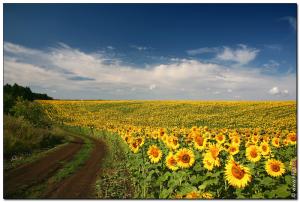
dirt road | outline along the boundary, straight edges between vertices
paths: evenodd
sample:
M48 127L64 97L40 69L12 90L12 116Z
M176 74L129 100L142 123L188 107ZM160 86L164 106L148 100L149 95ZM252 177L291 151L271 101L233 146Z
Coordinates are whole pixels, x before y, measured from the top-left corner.
M18 198L18 191L26 189L44 182L56 173L59 169L63 167L63 164L73 159L76 153L81 149L84 142L83 138L76 137L75 140L59 149L36 161L19 167L9 171L5 171L4 176L4 198ZM105 152L105 145L100 141L90 138L94 142L94 147L89 158L82 167L79 168L75 173L58 183L48 187L45 192L40 198L90 198L92 195L92 189L98 173L100 172L101 162Z
M105 146L103 142L97 141L94 140L94 148L91 153L90 158L86 161L85 165L81 167L78 171L68 178L67 178L58 184L53 187L49 189L44 198L54 198L58 199L65 198L93 198L93 185L95 184L97 175L98 175L101 167L101 160L103 159L105 152Z

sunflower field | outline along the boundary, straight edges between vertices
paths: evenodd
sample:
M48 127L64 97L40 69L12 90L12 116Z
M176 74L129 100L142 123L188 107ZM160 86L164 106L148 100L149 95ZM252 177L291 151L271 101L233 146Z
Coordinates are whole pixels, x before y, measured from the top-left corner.
M296 102L290 101L245 101L241 102L235 101L108 101L39 101L52 121L62 124L83 127L88 127L92 130L101 130L108 131L111 135L120 137L130 150L127 156L127 166L133 177L132 181L135 189L135 198L163 198L232 199L256 198L261 199L286 198L293 199L297 197L297 147L296 118Z

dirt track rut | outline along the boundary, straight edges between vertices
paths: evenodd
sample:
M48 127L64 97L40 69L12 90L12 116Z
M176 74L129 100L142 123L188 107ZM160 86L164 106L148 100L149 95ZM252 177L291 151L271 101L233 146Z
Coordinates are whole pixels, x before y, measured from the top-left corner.
M98 173L99 174L101 166L101 162L104 156L105 152L105 144L97 140L92 139L94 142L94 147L89 158L86 162L78 171L68 178L67 178L49 189L45 195L45 198L54 198L58 199L67 198L93 198L93 185L95 184Z
M71 160L77 152L81 149L84 142L82 138L76 137L72 142L50 153L46 156L36 161L19 167L9 171L5 171L4 176L4 198L18 198L16 192L20 189L26 189L44 182L53 175L63 166L61 162L66 162ZM101 160L103 159L105 152L105 145L104 143L93 138L89 138L93 141L94 146L89 158L86 160L85 164L81 167L73 174L60 182L53 184L49 187L47 187L45 192L40 198L93 198L93 186L99 173L101 165Z

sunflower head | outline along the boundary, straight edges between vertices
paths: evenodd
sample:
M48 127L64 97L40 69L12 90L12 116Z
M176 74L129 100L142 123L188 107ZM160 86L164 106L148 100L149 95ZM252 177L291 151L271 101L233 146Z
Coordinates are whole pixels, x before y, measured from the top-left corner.
M268 143L270 141L270 137L268 135L264 135L263 138L263 142Z
M256 162L260 160L261 157L258 147L254 145L251 146L246 149L246 156L248 160L252 162Z
M187 194L186 194L185 198L190 199L197 199L201 198L201 196L199 192L193 191L191 192Z
M272 140L272 144L273 146L278 148L279 146L280 148L280 139L278 137L274 137Z
M166 158L166 166L171 170L176 171L178 168L176 158L175 154L174 156L172 152L170 152Z
M195 134L193 139L194 145L194 147L199 150L201 150L205 149L206 144L206 140L202 135L198 134L196 136Z
M210 145L209 149L209 153L210 153L213 159L217 159L220 151L220 149L218 145Z
M239 146L235 144L233 144L229 146L227 150L230 155L234 155L238 153L239 151Z
M284 174L285 172L285 167L283 163L281 161L273 159L269 159L266 163L265 168L268 174L273 177L278 177Z
M208 192L205 192L201 194L203 199L213 199L213 195L212 194Z
M231 186L233 186L237 188L243 188L247 186L251 180L251 176L249 168L248 168L237 163L232 159L230 159L227 164L225 168L225 178Z
M209 158L205 157L204 159L203 157L203 162L204 168L205 168L210 171L214 168L214 161L213 161Z
M297 141L297 135L294 133L289 133L287 136L287 140L290 144L295 145Z
M260 150L261 154L265 156L270 154L270 148L268 143L265 142L261 143L260 148Z
M179 146L179 142L177 137L173 135L172 135L168 137L167 137L165 142L166 142L167 147L173 150L176 150Z
M257 135L253 135L252 137L252 141L254 144L258 144L256 143L258 142L260 137Z
M135 141L131 141L130 144L130 149L131 149L133 153L138 153L139 149L139 146L137 142Z
M183 148L179 150L176 154L176 158L178 166L182 168L188 168L192 166L193 165L195 161L195 157L193 151L186 148Z
M216 141L220 144L223 144L224 143L226 139L224 134L223 133L219 133L219 134L215 136Z
M239 136L236 135L232 137L231 140L231 144L240 145L240 141L241 143Z
M149 157L151 162L154 163L160 162L158 161L161 159L162 155L162 151L155 145L151 145L148 150L147 153Z

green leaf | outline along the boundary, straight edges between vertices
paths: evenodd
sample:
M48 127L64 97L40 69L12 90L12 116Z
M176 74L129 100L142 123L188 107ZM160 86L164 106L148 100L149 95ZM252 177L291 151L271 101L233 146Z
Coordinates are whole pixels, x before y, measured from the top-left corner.
M245 199L246 198L242 192L242 190L240 189L236 189L235 194L237 195L237 199Z
M289 185L291 185L292 181L292 177L290 175L286 175L288 176L285 176L285 182Z
M186 172L184 171L179 171L178 174L179 177L182 177L186 176Z
M202 166L200 164L196 164L193 168L194 171L199 172L203 170Z
M191 184L196 185L201 179L194 175L192 176L191 176L190 180Z
M161 193L160 191L159 197L160 199L163 198L163 199L168 198L168 197L173 191L173 189L169 189L171 188L167 189L163 189Z
M272 178L270 177L266 177L260 180L260 184L267 187L275 185L274 184L274 182Z
M193 191L198 191L196 190L198 189L190 184L186 183L182 185L179 189L178 195L179 194L184 195Z
M255 193L257 194L253 194L251 197L251 198L256 199L264 199L264 194L262 193Z
M198 186L198 189L201 190L205 190L205 189L207 185L206 183L201 184L203 185Z
M290 190L289 192L288 190L288 186L286 185L282 185L277 189L276 190L276 194L278 197L279 198L286 198L290 196L291 194Z
M166 172L165 174L159 177L157 181L160 183L165 182L167 179L168 181L168 179L171 175L171 173L170 172Z
M173 189L178 185L178 181L172 179L168 181L168 186L169 188L173 188Z

